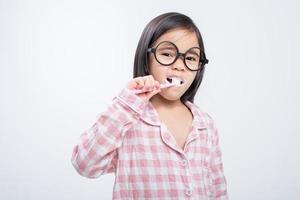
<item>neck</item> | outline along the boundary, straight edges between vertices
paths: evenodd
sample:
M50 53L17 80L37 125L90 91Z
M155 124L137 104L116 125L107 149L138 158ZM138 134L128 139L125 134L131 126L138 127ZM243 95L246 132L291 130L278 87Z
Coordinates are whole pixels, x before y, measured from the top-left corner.
M156 95L154 95L150 100L150 101L154 107L158 110L162 109L169 110L173 110L175 108L183 108L181 107L185 106L181 101L180 99L174 100L168 100L164 98L158 94Z

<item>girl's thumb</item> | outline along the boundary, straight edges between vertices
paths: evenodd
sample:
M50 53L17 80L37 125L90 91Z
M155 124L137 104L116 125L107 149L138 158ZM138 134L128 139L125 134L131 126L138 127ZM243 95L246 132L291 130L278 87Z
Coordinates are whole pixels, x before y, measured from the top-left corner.
M161 91L161 89L159 88L157 89L155 89L147 94L147 96L148 100L155 95Z

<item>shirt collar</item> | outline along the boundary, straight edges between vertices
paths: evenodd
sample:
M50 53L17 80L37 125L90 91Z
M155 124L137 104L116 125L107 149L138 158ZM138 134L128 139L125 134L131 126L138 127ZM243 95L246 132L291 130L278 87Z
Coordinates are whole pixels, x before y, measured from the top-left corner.
M190 109L193 115L193 119L192 126L197 129L204 129L208 127L207 124L207 122L206 113L200 110L198 106L189 101L186 101L185 105ZM160 126L162 122L161 121L159 116L156 110L150 101L149 100L141 116L141 119L147 123L156 126Z

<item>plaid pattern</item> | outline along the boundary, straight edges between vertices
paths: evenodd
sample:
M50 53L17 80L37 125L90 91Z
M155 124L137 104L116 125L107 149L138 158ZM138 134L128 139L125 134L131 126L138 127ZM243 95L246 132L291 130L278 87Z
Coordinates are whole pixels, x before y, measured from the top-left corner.
M179 148L175 139L162 122L152 104L144 101L127 89L123 89L113 100L112 104L108 107L107 111L100 114L93 126L82 134L78 143L74 148L71 161L76 170L83 176L91 178L95 178L106 173L115 173L116 176L113 193L113 199L210 199L218 200L228 199L226 184L226 180L223 174L223 169L219 141L218 132L211 117L206 113L201 111L197 106L190 102L185 102L193 114L193 122L184 149Z

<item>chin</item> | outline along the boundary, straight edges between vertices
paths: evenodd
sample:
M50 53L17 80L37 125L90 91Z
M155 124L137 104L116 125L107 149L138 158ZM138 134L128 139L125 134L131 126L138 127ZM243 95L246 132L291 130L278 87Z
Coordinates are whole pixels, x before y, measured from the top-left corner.
M182 95L174 94L166 94L160 93L159 95L164 99L170 101L175 101L180 100L180 99Z

